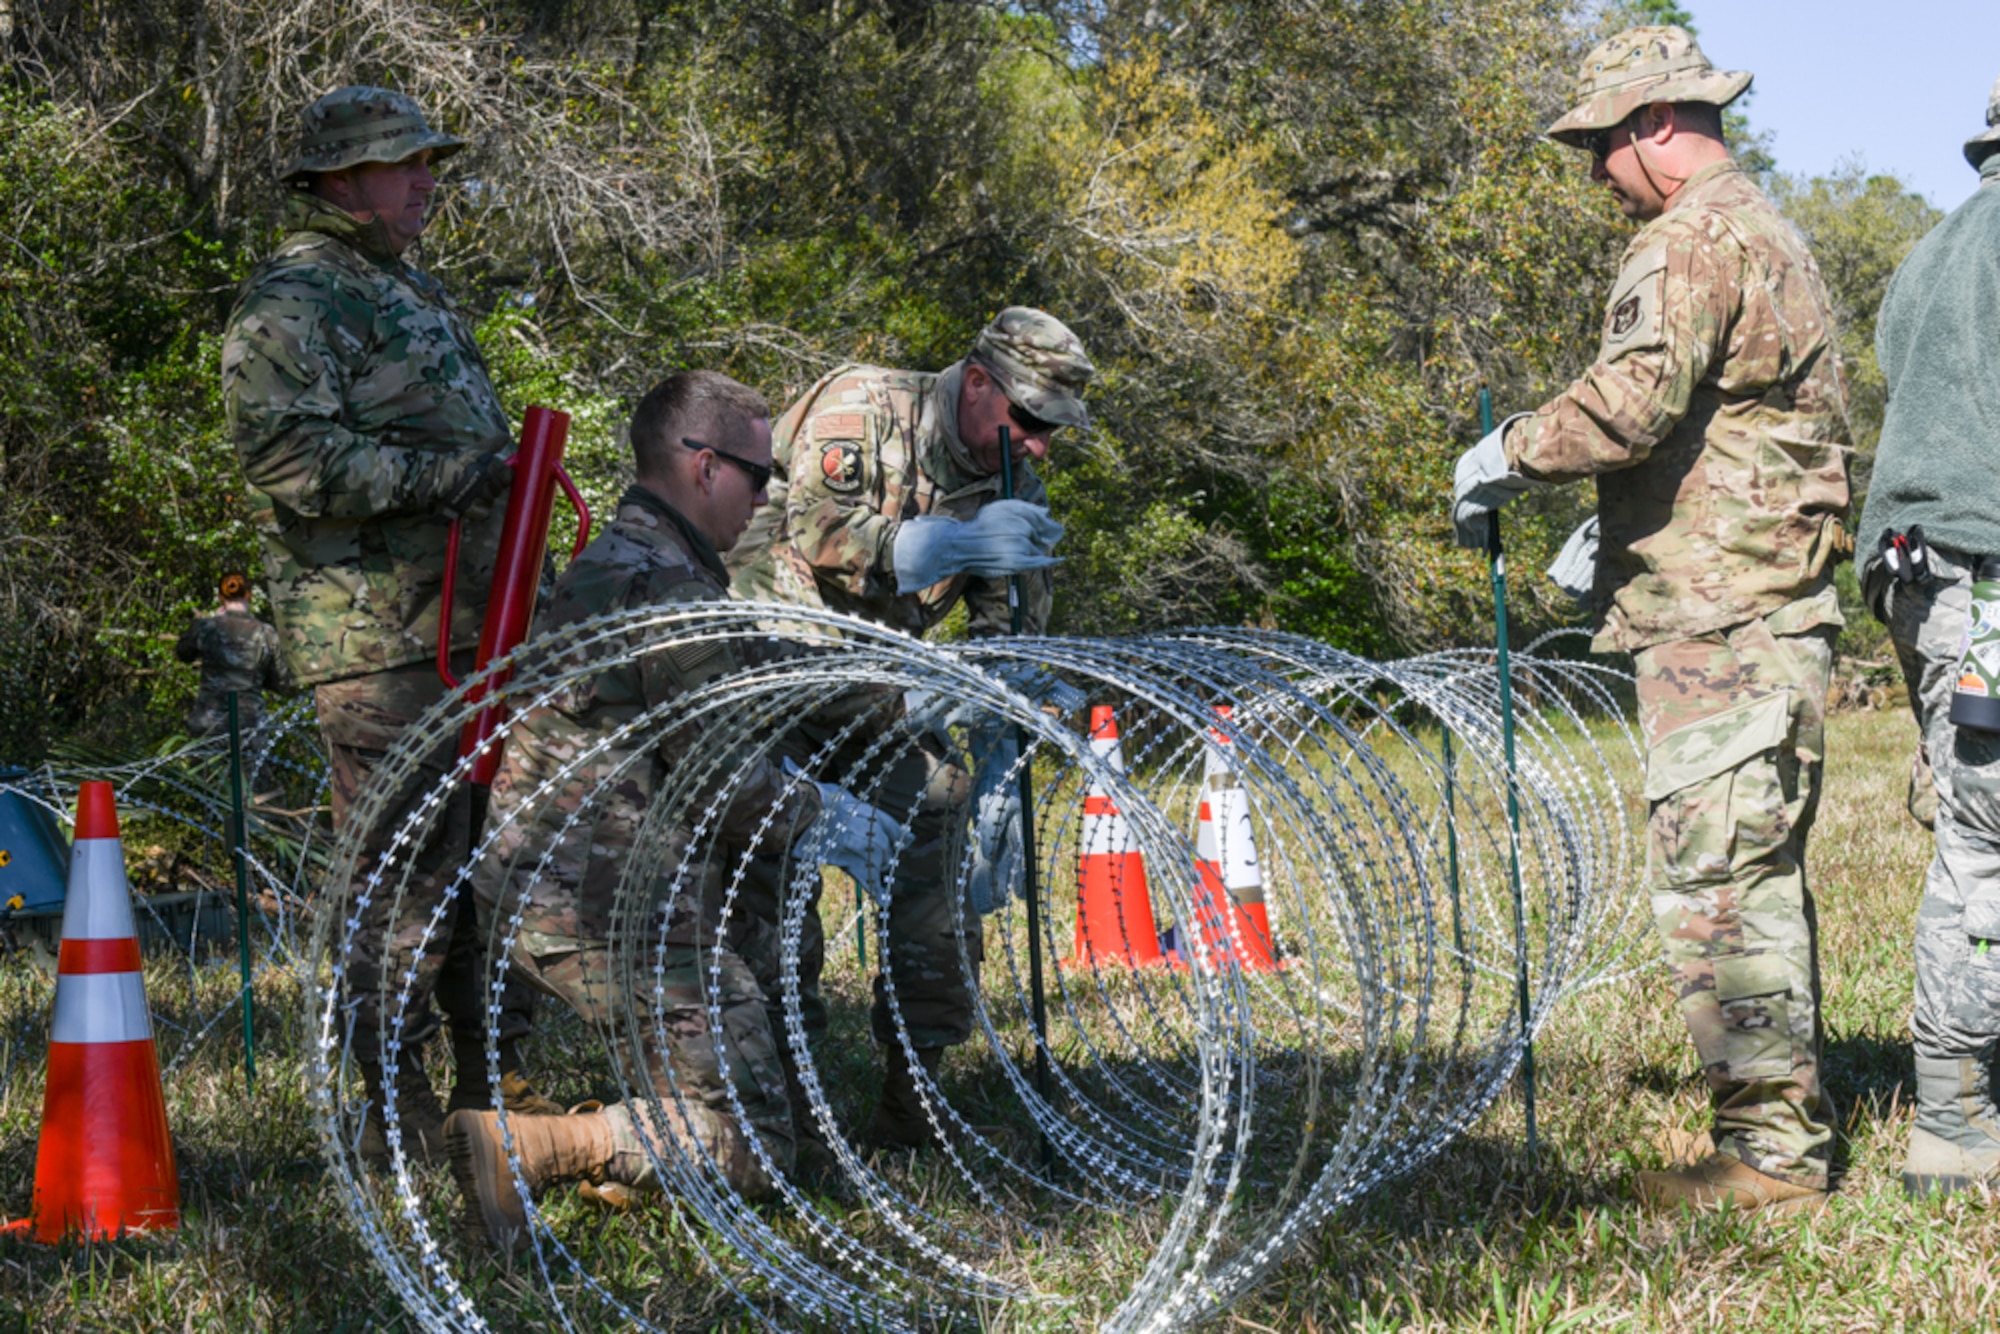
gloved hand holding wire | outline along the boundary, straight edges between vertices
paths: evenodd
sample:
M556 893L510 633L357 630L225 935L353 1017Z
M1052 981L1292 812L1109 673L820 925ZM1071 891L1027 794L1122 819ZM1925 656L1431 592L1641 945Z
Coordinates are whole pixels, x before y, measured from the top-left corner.
M812 864L835 866L850 875L879 905L888 906L892 897L891 870L896 855L909 840L904 826L873 805L868 804L835 784L814 782L821 799L821 811L803 833L798 843L800 859ZM800 771L787 759L786 770L795 775Z
M1023 850L1018 776L1019 748L1013 727L994 721L975 728L970 744L975 767L971 861L966 886L973 909L983 916L997 910L1015 890L1020 877Z
M1089 700L1083 691L1039 667L1021 664L995 669L994 673L1038 707L1051 708L1062 714L1070 714L1082 709ZM913 732L946 731L952 726L969 722L988 707L960 696L938 691L912 690L904 694L906 726Z
M1058 563L1050 552L1065 532L1045 507L1016 499L988 502L971 520L961 521L935 516L924 516L906 520L897 529L893 545L894 567L900 591L911 593L963 572L984 577L1002 577Z

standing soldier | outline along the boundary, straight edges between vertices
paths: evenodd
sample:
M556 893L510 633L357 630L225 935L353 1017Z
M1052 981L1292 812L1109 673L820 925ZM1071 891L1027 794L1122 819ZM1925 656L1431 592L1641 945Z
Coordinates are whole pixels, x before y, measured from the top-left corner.
M1716 71L1682 28L1632 28L1598 46L1583 62L1575 107L1550 128L1551 138L1592 153L1592 175L1642 227L1628 246L1608 303L1599 357L1582 378L1536 412L1510 419L1459 460L1454 517L1462 544L1482 544L1488 515L1529 486L1597 479L1599 550L1566 549L1557 578L1602 608L1595 650L1633 653L1646 751L1652 903L1679 1002L1712 1092L1712 1147L1698 1161L1640 1175L1640 1193L1657 1207L1730 1201L1740 1208L1796 1209L1825 1200L1832 1129L1821 1078L1814 904L1804 876L1804 850L1820 792L1824 708L1839 617L1832 581L1849 503L1847 413L1829 297L1802 240L1727 153L1720 111L1750 86L1750 73Z
M1095 369L1072 331L1042 311L1009 306L979 334L968 357L935 374L857 365L842 366L816 383L782 415L773 432L778 475L769 506L730 559L738 594L843 612L917 636L929 631L963 600L973 637L1008 634L1007 575L1024 572L1024 630L1035 635L1046 629L1052 601L1049 552L1062 530L1047 516L1045 488L1028 465L1046 457L1054 431L1089 421L1081 395ZM928 735L900 752L880 787L884 808L910 824L914 842L897 861L885 949L909 1046L928 1078L934 1079L944 1050L971 1037L983 934L967 917L946 863L954 822L963 822L971 784L936 737ZM876 977L872 1028L888 1056L881 1099L865 1138L887 1146L918 1147L930 1141L931 1126L892 1013L883 977ZM809 1030L824 1022L816 995L819 951L809 942L800 964ZM833 761L841 772L858 772L868 761L859 740ZM1003 500L1002 465L1011 468L1015 501ZM1001 455L1001 428L1011 431L1010 458Z
M467 1109L449 1118L447 1136L472 1231L506 1251L526 1240L527 1217L509 1160L509 1143L531 1195L578 1177L597 1187L659 1187L650 1154L711 1162L730 1188L756 1199L795 1167L798 1133L781 1046L773 1033L780 959L778 865L809 824L827 836L805 842L878 891L900 829L838 788L787 779L774 758L756 753L732 716L689 722L665 740L638 724L682 695L784 651L764 644L694 638L573 679L519 718L492 790L488 849L474 878L483 908L508 926L514 968L576 1010L619 1054L642 1048L646 1066L630 1079L656 1096L559 1116L509 1117ZM722 374L696 370L671 376L642 399L629 429L637 473L612 522L564 572L535 623L535 640L614 611L728 600L721 554L735 545L766 496L772 462L769 411L760 395ZM689 810L720 812L653 842L647 835L647 810L675 762L714 749L725 756L711 768L727 793L686 797ZM607 647L599 637L555 670L585 667Z
M2000 1182L2000 1113L1993 1096L1994 1063L2000 1035L2000 880L2000 738L1986 681L1978 670L1964 672L1970 716L1954 723L1952 702L1961 685L1961 660L1978 623L1994 616L1974 600L1974 583L2000 578L2000 484L1992 455L2000 401L1989 364L2000 329L2000 82L1989 97L1988 128L1965 144L1966 159L1980 172L1980 188L1911 250L1889 285L1877 322L1877 352L1890 395L1860 533L1871 545L1863 573L1868 603L1887 626L1904 674L1929 768L1930 795L1912 788L1913 813L1931 796L1935 850L1916 921L1914 1035L1917 1109L1902 1181L1912 1195Z
M511 432L470 328L438 282L401 258L425 228L433 164L457 151L464 141L429 128L419 107L403 93L345 86L306 108L298 153L285 169L287 237L247 279L229 322L221 362L226 413L263 543L270 602L293 678L311 688L328 753L336 830L397 737L445 692L435 666L448 524L464 517L464 565L450 636L455 653L475 646L496 551ZM437 1029L432 994L448 1016L457 1071L450 1108L486 1105L484 969L469 895L461 897L444 935L419 948L433 911L469 845L470 793L461 785L414 857L415 874L394 921L388 894L371 897L345 967L346 1005L352 1017L352 1055L363 1075L371 1105L357 1151L374 1162L390 1156L379 1112L393 1094L406 1153L441 1156L443 1115L422 1066L422 1048ZM553 1112L522 1078L514 1042L528 1030L530 995L511 983L499 1020L501 1083L510 1107ZM442 780L456 758L446 742L388 809L406 809ZM356 873L365 878L388 852L398 818L383 817ZM409 1010L392 1013L408 972Z
M218 611L197 618L180 636L174 650L179 661L200 663L200 680L196 697L185 722L190 736L203 737L225 733L229 724L227 695L238 695L238 727L246 733L261 720L264 690L284 690L290 686L276 630L251 612L247 575L232 570L220 579Z

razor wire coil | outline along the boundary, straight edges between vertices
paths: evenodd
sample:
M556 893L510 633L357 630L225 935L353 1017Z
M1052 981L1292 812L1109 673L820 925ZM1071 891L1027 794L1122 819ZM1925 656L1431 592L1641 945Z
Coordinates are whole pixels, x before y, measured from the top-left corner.
M635 1227L665 1264L682 1247L765 1324L922 1329L951 1312L1058 1309L1077 1298L1037 1280L1038 1264L1085 1228L1146 1220L1142 1244L1104 1277L1107 1330L1177 1330L1241 1298L1326 1215L1436 1154L1492 1104L1515 1072L1525 1037L1512 999L1518 949L1526 951L1535 987L1530 1034L1565 997L1618 974L1637 935L1625 782L1637 750L1619 711L1616 673L1585 663L1517 654L1518 759L1511 779L1503 761L1493 657L1464 651L1378 664L1301 638L1250 631L1180 631L1112 640L1027 639L932 645L833 614L734 603L644 608L567 626L504 661L508 745L521 721L606 671L676 647L793 645L797 656L726 672L621 719L492 818L448 891L466 893L509 818L526 823L567 802L512 865L514 894L485 924L494 994L553 866L548 849L589 821L636 765L653 767L652 795L617 882L620 994L652 995L655 1005L600 1039L596 1075L659 1124L686 1123L691 1095L668 1072L664 1095L642 1074L641 1037L664 1046L665 899L699 893L693 869L721 864L720 933L749 915L743 865L760 851L781 865L779 1041L799 1069L795 1122L816 1127L837 1160L840 1190L796 1179L750 1135L775 1202L746 1200L707 1153L672 1135L642 1136L673 1227ZM806 776L881 804L887 768L927 743L963 770L971 730L996 723L1016 730L1035 815L1041 940L1031 943L1018 897L970 925L987 943L983 976L962 939L958 966L974 987L978 1074L915 1075L937 1145L921 1173L851 1143L865 1099L808 1039L800 966L823 871L794 858L769 816L725 856L721 827L752 762L790 753ZM331 858L312 940L313 1111L349 1209L416 1320L428 1329L488 1329L469 1277L485 1259L453 1238L453 1208L400 1151L386 1177L362 1169L340 982L363 904L384 900L441 946L449 903L413 905L413 860L469 761L402 810L388 800L471 716L461 689L403 735L355 806ZM1146 873L1155 928L1173 943L1169 967L1134 969L1112 963L1133 941L1073 941L1086 798L1098 793L1123 817ZM509 1151L548 1311L557 1324L660 1328L625 1284L594 1272L591 1229L529 1188L510 1132ZM1211 782L1242 792L1270 925L1263 952L1205 878L1190 829ZM1125 763L1114 768L1070 719L1044 712L1018 686L1028 672L1056 679L1115 709ZM882 906L863 898L858 912L904 1056L916 1056ZM1509 785L1518 799L1528 940L1515 940L1504 807ZM802 748L797 721L856 698L874 701ZM387 1005L383 1048L394 1061L413 996L407 974ZM720 939L704 955L710 1037L721 1050ZM905 721L910 696L951 701L950 717L927 737ZM1049 962L1046 1026L1036 1031L1027 957L1035 946ZM974 868L972 838L954 838L946 858L948 891L957 897ZM363 870L360 844L373 828L394 829L392 852ZM497 1030L489 1026L487 1079L498 1092ZM1038 1048L1053 1076L1045 1097L1033 1077Z

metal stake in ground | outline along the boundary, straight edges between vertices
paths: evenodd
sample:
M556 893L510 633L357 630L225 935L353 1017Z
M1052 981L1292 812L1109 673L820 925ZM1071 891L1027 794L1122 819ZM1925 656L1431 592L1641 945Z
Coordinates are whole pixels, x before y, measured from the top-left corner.
M229 732L229 766L231 786L233 859L236 879L236 899L246 1083L246 1090L254 1093L256 1076L254 1050L254 1018L248 906L247 825L243 788L238 696L234 690L227 693L227 713Z
M1050 1097L1050 1072L1045 1037L1047 1031L1038 882L1038 867L1033 816L1033 788L1031 766L1022 763L1017 774L1028 941L1036 1088L1045 1105ZM1003 499L1014 500L1010 428L1003 424L998 429L999 451ZM1008 576L1010 633L1015 636L1022 634L1024 613L1020 574ZM1053 1148L1045 1132L1041 1136L1041 1153L1044 1169L1053 1169ZM1017 728L1017 752L1027 754L1027 737Z
M1497 663L1509 826L1508 852L1516 950L1516 987L1523 1045L1523 1080L1527 1149L1530 1171L1536 1168L1538 1143L1535 1104L1536 1082L1532 1033L1528 946L1519 854L1520 824L1506 588L1506 568L1499 511L1489 512L1487 542L1496 620ZM1478 393L1482 435L1492 433L1493 414L1490 390L1482 384Z

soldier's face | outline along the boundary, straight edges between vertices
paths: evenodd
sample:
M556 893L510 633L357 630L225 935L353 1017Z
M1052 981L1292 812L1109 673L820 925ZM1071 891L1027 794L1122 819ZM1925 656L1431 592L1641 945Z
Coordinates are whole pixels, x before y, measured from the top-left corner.
M1055 427L1040 423L1025 427L1002 390L982 366L967 365L962 383L959 407L959 435L973 461L984 474L999 473L1001 466L999 428L1008 427L1012 460L1045 460Z
M1591 178L1609 189L1623 214L1634 221L1649 221L1660 216L1666 202L1646 170L1634 145L1635 121L1648 113L1643 110L1609 132L1606 153L1592 158Z
M429 167L430 150L425 149L397 163L364 163L325 178L323 193L340 208L363 222L379 218L393 253L402 254L426 227L428 202L437 185Z
M745 469L732 460L706 454L702 459L702 514L690 517L719 553L727 553L737 545L757 509L768 501L767 489L756 484ZM745 433L737 435L727 447L729 453L749 463L770 466L773 461L771 425L767 419L755 419Z

